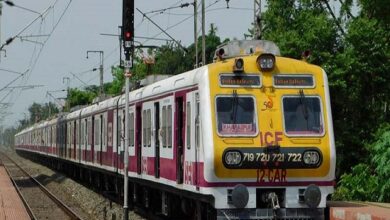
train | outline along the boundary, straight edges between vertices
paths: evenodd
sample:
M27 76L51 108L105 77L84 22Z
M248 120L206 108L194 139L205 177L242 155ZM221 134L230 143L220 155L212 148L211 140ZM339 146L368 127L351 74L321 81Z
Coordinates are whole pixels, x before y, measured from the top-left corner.
M168 219L258 219L324 219L327 197L334 192L336 155L328 81L325 71L320 67L301 60L283 57L275 43L264 40L236 40L220 45L215 52L214 62L181 74L175 75L132 90L129 94L129 114L125 116L125 94L110 98L68 113L63 113L54 118L39 122L15 135L15 148L18 153L33 156L86 180L95 186L117 191L123 194L124 148L128 147L129 196L131 204L141 206ZM129 133L129 146L124 146L126 128ZM125 120L129 120L129 128L125 127Z

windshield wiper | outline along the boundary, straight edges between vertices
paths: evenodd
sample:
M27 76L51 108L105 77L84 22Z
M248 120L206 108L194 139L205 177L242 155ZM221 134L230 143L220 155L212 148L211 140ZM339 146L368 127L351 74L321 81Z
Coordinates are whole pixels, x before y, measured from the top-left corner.
M299 91L300 99L300 104L301 104L303 108L302 107L302 112L305 120L306 120L307 129L309 129L308 120L309 115L308 114L308 110L305 96L303 90L304 89L300 89Z
M234 125L236 122L237 115L238 99L237 92L238 91L234 90L233 91L232 97L233 95L232 107L231 120L233 123Z

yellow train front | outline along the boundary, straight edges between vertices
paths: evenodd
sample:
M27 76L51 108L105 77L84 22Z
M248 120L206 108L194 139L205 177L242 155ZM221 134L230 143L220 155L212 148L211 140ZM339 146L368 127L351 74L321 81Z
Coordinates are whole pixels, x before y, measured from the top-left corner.
M327 77L323 69L303 61L281 57L276 45L268 41L234 41L220 47L216 52L215 62L208 67L209 89L209 114L211 121L203 122L204 137L211 138L203 138L204 154L203 189L214 195L214 203L218 219L271 219L276 217L286 219L323 219L327 196L333 192L335 173L335 152L330 100Z

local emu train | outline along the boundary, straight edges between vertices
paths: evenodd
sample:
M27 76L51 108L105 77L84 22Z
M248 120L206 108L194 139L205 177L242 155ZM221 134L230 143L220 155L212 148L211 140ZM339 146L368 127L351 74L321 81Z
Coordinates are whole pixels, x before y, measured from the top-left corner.
M304 61L281 57L277 45L268 41L233 41L220 46L217 50L214 63L146 85L130 92L129 97L130 108L129 115L125 115L125 95L111 98L49 120L40 122L22 131L15 136L16 149L20 153L32 155L57 166L67 169L91 183L107 189L123 191L120 181L123 176L124 135L125 129L129 129L129 195L134 205L139 205L151 211L165 216L170 219L192 216L196 219L323 219L327 195L334 192L335 164L335 147L327 76L323 69ZM130 121L130 127L125 127L126 116Z

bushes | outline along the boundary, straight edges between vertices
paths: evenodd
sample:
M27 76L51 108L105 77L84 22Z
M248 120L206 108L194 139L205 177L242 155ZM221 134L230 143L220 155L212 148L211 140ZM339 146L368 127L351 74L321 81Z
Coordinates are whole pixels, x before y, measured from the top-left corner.
M372 144L368 145L367 149L370 153L368 156L371 163L369 164L360 163L352 168L352 172L341 176L341 180L339 181L339 185L333 197L334 200L358 200L367 201L390 202L390 129L390 125L386 125L380 128L375 136L377 140Z

